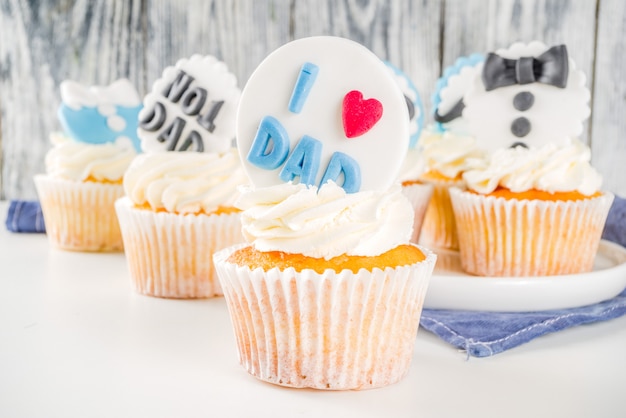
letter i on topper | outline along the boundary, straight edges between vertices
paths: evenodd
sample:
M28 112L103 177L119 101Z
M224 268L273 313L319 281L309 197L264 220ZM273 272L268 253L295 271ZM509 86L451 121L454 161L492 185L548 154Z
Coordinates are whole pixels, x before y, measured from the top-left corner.
M409 118L405 97L383 61L362 45L344 38L322 36L299 39L284 45L269 55L252 74L242 93L237 114L237 141L244 168L255 187L265 187L291 181L319 187L331 179L350 193L366 190L385 190L393 184L406 154L409 141Z
M152 90L144 99L144 107L139 116L138 134L141 140L141 147L144 152L185 151L220 153L226 152L232 147L235 134L235 117L241 92L238 87L235 75L228 71L226 64L211 56L194 55L188 59L180 59L175 66L166 67L159 79L154 82Z

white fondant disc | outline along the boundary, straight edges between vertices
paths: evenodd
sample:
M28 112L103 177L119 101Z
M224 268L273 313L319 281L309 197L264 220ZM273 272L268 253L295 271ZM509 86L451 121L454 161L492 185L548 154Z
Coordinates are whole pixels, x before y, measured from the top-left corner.
M396 179L407 150L409 141L409 122L407 106L403 94L384 63L374 54L363 46L353 41L338 37L322 36L299 39L284 45L269 55L253 73L242 92L237 115L237 141L244 167L254 185L260 187L283 183L279 176L282 166L272 170L261 169L246 159L261 121L265 116L272 116L280 122L288 134L290 142L290 153L301 138L307 135L322 142L322 155L315 185L319 184L332 154L336 151L343 152L357 161L361 172L361 190L383 190L389 188ZM377 99L383 106L382 116L370 130L357 137L346 138L342 120L342 110L344 95L353 90L361 91L364 100ZM289 102L301 69L306 62L316 65L319 71L300 113L289 112Z
M463 117L468 123L470 133L475 137L480 147L491 152L508 147L517 142L533 147L540 147L551 142L559 146L565 146L571 143L572 138L578 138L583 132L583 123L590 115L589 101L590 92L586 85L586 76L582 71L577 69L573 60L569 58L567 86L562 88L536 82L528 84L516 84L487 91L479 72L464 95L465 107L463 111ZM535 41L528 44L516 43L505 49L496 51L497 55L510 59L518 59L522 57L538 57L549 48L545 44ZM521 93L531 94L534 100L531 107L523 111L515 108L513 103L516 96ZM526 135L519 137L512 132L512 124L519 118L524 118L530 123L530 130ZM476 67L482 72L484 63Z
M156 104L160 103L165 109L165 119L163 123L158 129L149 131L139 126L138 133L141 140L141 147L144 152L155 152L164 151L172 144L158 140L159 136L179 118L184 121L184 127L177 143L177 151L193 131L199 134L203 144L203 152L214 152L221 153L229 150L235 133L235 116L240 93L235 75L230 72L225 63L212 56L193 55L188 59L181 59L173 66L165 68L161 77L153 83L152 91L144 99L144 107L139 115L141 121L154 110ZM182 97L175 103L163 94L177 78L181 70L193 79ZM198 114L185 114L182 108L186 95L198 88L205 89L206 97ZM213 121L215 126L211 131L201 126L198 118L211 113L217 102L223 102ZM191 150L198 151L197 145L193 145Z

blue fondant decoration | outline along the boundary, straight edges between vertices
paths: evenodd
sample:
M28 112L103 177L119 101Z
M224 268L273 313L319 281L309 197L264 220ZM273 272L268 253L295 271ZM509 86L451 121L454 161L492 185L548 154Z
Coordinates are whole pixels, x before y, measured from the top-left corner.
M269 170L275 169L282 165L288 155L290 146L290 141L287 132L279 121L271 116L265 116L260 123L248 154L247 157L248 161L257 167Z
M406 87L410 92L413 97L408 97L405 91L404 93L409 109L410 123L416 125L417 129L410 128L412 133L410 137L409 148L414 148L420 136L424 123L424 109L420 95L416 87L410 78L401 70L389 62L385 61L384 63L394 72L396 76L406 80ZM411 113L411 107L413 108Z
M132 142L137 152L141 152L140 141L137 135L138 121L138 115L143 106L129 107L115 106L115 115L121 117L125 122L125 126L123 130L119 131L115 131L110 128L107 123L107 116L102 115L95 107L83 107L79 110L75 110L63 104L58 109L58 117L65 132L76 141L93 144L101 144L113 142L118 138L122 136L128 137Z
M454 64L445 68L441 77L436 81L435 91L431 97L432 105L432 111L433 115L437 111L441 101L441 95L440 97L441 90L447 86L450 78L455 75L459 74L463 68L469 66L473 67L485 60L485 56L478 53L474 53L469 56L457 58ZM442 132L446 130L443 124L435 121L435 131Z
M346 154L339 152L334 152L332 155L322 179L320 183L320 187L327 182L331 180L338 184L338 180L343 172L343 184L340 186L348 193L354 193L360 191L361 181L361 174L358 162Z
M296 177L300 177L300 182L309 185L313 185L317 176L319 169L321 156L322 144L320 141L305 134L294 148L292 153L287 160L279 175L280 179L286 182L293 181Z
M289 111L296 114L300 113L307 98L319 72L319 67L316 65L309 62L303 64L301 69L289 103Z

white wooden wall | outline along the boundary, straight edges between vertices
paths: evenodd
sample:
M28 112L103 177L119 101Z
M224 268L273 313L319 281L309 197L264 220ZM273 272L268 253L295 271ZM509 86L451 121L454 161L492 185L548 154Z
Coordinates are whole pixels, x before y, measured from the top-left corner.
M55 115L60 101L58 86L63 79L71 79L87 84L106 84L120 77L128 77L143 95L165 66L194 53L211 54L225 61L243 86L253 70L268 53L288 41L305 36L326 34L346 37L362 43L384 59L403 69L415 82L429 111L430 95L443 67L451 64L458 56L498 49L516 41L542 40L547 44L566 43L577 65L587 73L592 95L592 115L583 138L592 147L592 163L604 175L606 188L626 197L626 1L620 0L252 0L0 0L0 134L1 198L32 198L36 196L32 178L35 173L42 172L49 132L61 129Z

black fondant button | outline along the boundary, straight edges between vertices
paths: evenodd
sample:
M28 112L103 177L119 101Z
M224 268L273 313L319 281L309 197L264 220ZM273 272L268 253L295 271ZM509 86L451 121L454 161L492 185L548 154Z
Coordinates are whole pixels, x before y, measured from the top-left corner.
M525 111L532 107L534 103L534 95L527 91L516 94L513 100L513 104L516 109L520 111Z
M528 149L529 148L528 145L523 142L518 141L516 142L515 142L509 147L512 148L520 147Z
M531 123L527 118L523 117L519 117L512 122L511 128L511 132L517 137L522 137L527 136L531 129Z

